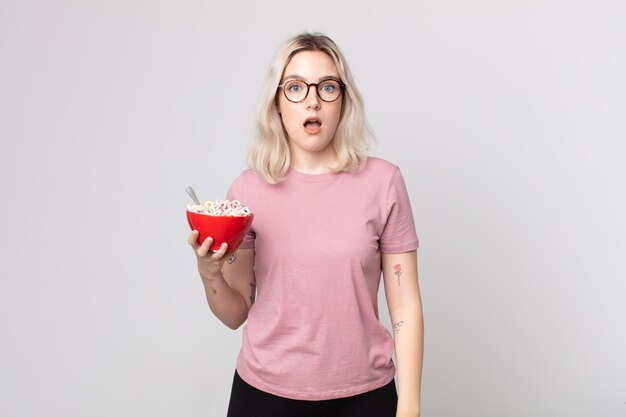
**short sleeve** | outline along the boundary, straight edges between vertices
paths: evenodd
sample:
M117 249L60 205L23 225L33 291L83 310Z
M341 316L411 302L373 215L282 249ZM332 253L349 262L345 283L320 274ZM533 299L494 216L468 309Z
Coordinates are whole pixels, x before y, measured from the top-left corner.
M227 200L240 200L244 204L246 204L244 193L244 174L242 173L231 185L227 193ZM252 226L239 246L240 249L249 249L254 247L254 243L256 235L254 231L254 222Z
M391 180L386 198L387 200L385 208L386 212L386 219L382 234L379 240L380 250L384 253L399 253L411 251L417 249L419 244L415 228L413 215L407 189L400 170L397 168Z

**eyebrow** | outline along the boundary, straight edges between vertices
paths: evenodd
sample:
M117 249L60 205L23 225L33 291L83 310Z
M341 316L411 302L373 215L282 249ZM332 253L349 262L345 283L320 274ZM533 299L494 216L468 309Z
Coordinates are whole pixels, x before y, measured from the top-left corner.
M292 79L306 81L305 77L295 74L291 74L285 77L283 82L285 82ZM323 76L318 79L318 82L331 79L336 81L340 81L340 78L336 76L330 75L326 75L328 76Z

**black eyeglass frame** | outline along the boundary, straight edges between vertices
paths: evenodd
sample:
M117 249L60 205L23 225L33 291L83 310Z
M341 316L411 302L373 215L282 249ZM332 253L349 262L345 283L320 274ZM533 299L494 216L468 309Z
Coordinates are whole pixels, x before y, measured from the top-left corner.
M321 81L317 83L307 83L303 80L296 79L294 80L289 80L283 84L279 84L277 88L282 90L284 95L287 100L293 103L299 103L305 100L309 93L311 86L315 86L316 93L321 100L328 103L337 101L341 97L343 93L345 88L345 84L340 81L333 78L329 78ZM340 92L336 99L332 100L326 100L322 98L318 89L319 84L324 83L326 81L334 81L339 84ZM285 88L286 84L290 82L301 82L307 86L306 92L301 100L297 101L291 100L287 95Z

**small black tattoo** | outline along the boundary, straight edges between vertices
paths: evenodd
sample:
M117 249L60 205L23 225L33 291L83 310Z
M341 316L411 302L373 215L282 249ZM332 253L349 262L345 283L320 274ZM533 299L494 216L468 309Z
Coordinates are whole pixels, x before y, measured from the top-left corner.
M213 294L217 294L217 290L213 288L212 287L211 291Z
M251 304L254 304L256 299L256 285L252 283L250 283L251 289L251 297L250 295Z
M399 321L401 322L394 323L393 326L394 330L396 334L399 333L400 329L401 326L402 328L403 322L404 321Z
M227 260L228 264L232 264L237 258L237 254L235 251Z

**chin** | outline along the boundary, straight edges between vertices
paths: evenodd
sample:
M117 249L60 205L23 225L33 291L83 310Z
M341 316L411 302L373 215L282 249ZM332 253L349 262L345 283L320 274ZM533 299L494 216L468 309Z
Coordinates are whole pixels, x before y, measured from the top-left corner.
M320 152L324 151L330 147L331 146L331 142L330 141L326 143L323 144L323 145L308 147L305 149L312 152Z

